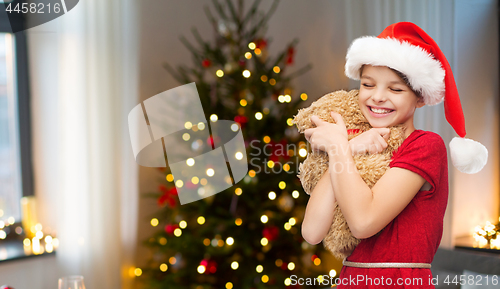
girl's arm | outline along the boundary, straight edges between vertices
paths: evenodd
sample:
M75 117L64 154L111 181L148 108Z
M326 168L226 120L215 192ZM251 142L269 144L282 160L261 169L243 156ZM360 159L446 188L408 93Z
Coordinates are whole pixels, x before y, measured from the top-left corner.
M331 226L333 220L334 208L336 200L331 180L331 176L328 169L320 179L311 193L311 195L308 201L302 225L302 236L307 242L313 245L320 243L327 234Z
M410 202L425 182L424 178L418 174L405 169L393 167L387 170L371 190L362 179L358 172L354 163L348 143L346 142L340 143L336 146L332 146L328 151L329 159L329 170L333 188L336 199L354 237L361 239L371 237L380 231L400 213Z
M425 180L422 176L409 170L395 167L389 169L385 173L371 189L363 181L356 168L349 145L346 127L340 114L331 112L335 124L323 121L317 116L310 117L317 127L307 129L303 132L313 150L322 150L328 153L329 159L329 172L333 189L335 193L335 198L346 220L353 235L359 239L368 238L379 232L401 212L410 202L424 184ZM433 157L427 161L435 161L438 166L440 158ZM446 151L440 139L441 154ZM413 153L420 153L417 148ZM437 140L429 142L438 144ZM316 219L321 221L325 219Z

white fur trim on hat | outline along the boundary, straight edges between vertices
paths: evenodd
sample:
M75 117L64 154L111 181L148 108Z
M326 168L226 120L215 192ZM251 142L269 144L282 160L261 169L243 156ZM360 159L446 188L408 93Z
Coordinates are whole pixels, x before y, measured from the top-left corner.
M354 40L348 50L346 57L345 73L350 79L360 80L360 68L365 64L377 66L386 66L396 70L406 75L413 90L420 92L424 99L425 104L430 105L436 105L443 101L445 89L444 79L445 75L445 71L442 67L440 62L422 48L394 38L379 38L371 36L365 36Z

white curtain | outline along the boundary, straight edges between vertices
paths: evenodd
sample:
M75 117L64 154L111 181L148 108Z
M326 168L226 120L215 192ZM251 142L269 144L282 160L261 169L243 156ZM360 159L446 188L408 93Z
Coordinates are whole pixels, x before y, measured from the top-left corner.
M83 275L88 288L132 288L129 270L134 263L137 221L137 167L130 146L127 123L128 112L138 103L137 86L137 29L135 1L129 0L84 0L65 15L35 29L29 34L30 58L32 66L34 153L36 191L42 223L48 225L57 233L60 243L56 256L59 276L72 275Z

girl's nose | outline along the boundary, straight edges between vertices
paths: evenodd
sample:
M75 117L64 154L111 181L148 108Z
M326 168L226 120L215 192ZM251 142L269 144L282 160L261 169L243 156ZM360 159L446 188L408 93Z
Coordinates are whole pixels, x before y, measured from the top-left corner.
M378 103L384 102L386 101L386 97L385 92L380 90L377 90L373 92L372 97L373 100Z

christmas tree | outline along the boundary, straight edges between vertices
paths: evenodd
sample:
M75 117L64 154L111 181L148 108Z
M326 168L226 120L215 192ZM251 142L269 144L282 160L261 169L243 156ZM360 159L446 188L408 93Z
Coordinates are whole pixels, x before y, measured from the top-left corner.
M239 124L245 141L249 172L243 179L231 188L205 199L183 205L179 204L174 178L168 168L161 171L165 179L159 187L159 192L150 194L157 198L160 210L152 215L151 225L162 229L143 243L151 249L153 256L138 278L147 288L188 288L192 289L213 288L301 288L292 284L291 275L312 279L330 273L328 268L322 268L320 256L325 250L322 245L313 246L304 241L299 230L308 197L303 191L297 175L299 163L307 156L306 144L292 125L292 118L307 98L307 93L293 91L290 80L310 70L310 65L290 72L293 65L297 39L285 45L283 51L275 57L268 55L268 48L272 41L265 37L266 26L279 1L274 1L265 14L258 9L260 1L256 0L248 9L244 9L244 0L219 2L214 0L213 5L216 15L207 6L205 12L215 32L215 41L204 41L195 28L193 32L196 46L181 36L181 41L193 55L193 67L181 66L176 69L165 63L165 68L182 84L195 82L207 120L211 123L221 120L233 120ZM210 146L210 140L190 139L193 147ZM203 186L202 181L195 179L191 185ZM196 131L196 124L188 127Z

